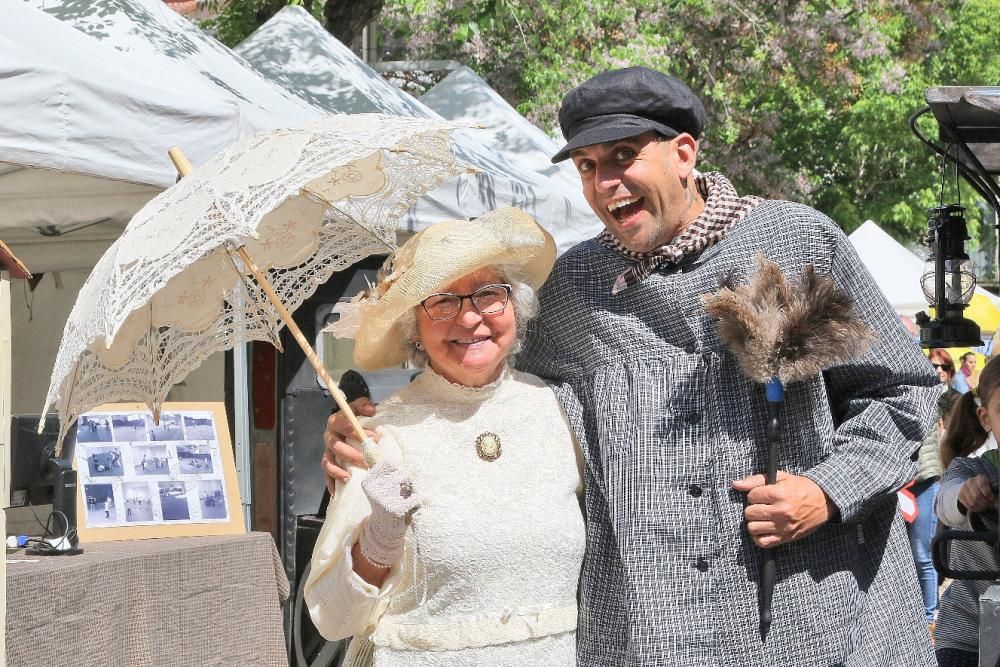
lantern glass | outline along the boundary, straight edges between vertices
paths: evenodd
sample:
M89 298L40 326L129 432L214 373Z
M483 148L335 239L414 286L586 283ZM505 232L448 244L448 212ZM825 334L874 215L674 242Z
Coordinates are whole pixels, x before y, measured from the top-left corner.
M944 263L944 270L945 300L948 304L957 305L968 305L971 300L977 281L970 259L966 257L962 258L946 259ZM921 277L921 287L928 304L933 307L937 305L935 282L935 263L933 255L925 263L923 273Z

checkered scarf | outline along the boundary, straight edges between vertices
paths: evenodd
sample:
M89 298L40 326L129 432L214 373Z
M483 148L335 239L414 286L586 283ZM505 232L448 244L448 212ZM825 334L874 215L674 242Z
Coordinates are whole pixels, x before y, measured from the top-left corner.
M733 225L746 216L762 198L751 195L740 197L728 179L718 172L707 172L696 177L695 182L697 189L706 202L703 212L679 235L663 246L651 251L639 253L630 251L606 230L599 235L598 242L637 263L617 277L612 289L614 295L643 280L663 264L679 262L683 257L703 250L719 242Z

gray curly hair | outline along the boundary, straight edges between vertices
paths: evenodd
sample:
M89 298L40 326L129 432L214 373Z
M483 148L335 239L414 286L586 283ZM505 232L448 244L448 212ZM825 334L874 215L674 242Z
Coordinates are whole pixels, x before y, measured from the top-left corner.
M526 281L518 266L486 266L479 270L491 270L498 274L500 281L511 285L510 302L514 309L516 329L516 338L507 355L507 361L511 360L521 348L527 323L538 311L539 303L535 289ZM415 367L422 368L428 365L430 360L426 352L415 347L418 339L416 312L419 305L401 317L398 324L410 363Z

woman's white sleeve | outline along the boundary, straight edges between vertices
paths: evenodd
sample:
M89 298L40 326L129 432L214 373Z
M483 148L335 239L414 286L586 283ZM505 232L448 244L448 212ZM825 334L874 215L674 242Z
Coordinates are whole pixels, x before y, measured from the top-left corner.
M331 641L370 633L387 607L401 576L400 567L394 567L380 588L367 583L353 571L352 548L359 537L363 523L370 513L370 505L360 484L368 473L365 469L349 466L351 477L347 484L337 483L334 497L329 505L326 518L315 545L310 565L310 572L304 587L304 598L314 625L323 637ZM379 430L379 445L387 458L398 460L398 447L392 438Z

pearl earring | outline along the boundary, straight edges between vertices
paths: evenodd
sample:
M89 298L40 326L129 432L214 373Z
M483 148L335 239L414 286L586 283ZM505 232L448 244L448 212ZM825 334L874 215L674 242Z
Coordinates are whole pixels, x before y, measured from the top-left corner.
M417 350L422 350L425 348L420 340L414 342L414 345Z

